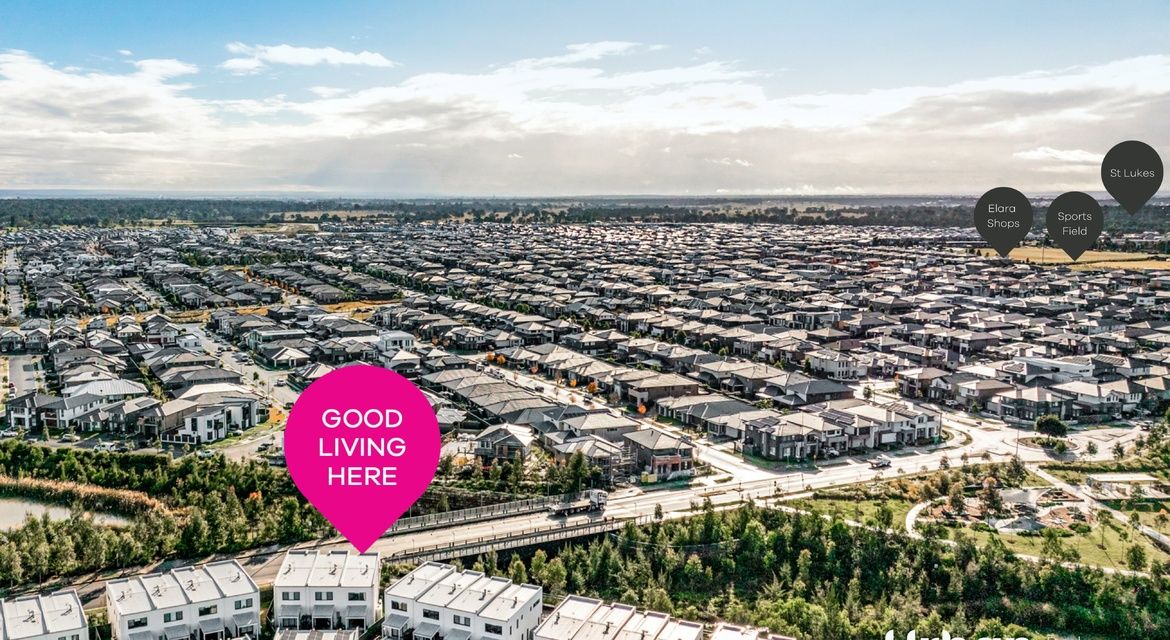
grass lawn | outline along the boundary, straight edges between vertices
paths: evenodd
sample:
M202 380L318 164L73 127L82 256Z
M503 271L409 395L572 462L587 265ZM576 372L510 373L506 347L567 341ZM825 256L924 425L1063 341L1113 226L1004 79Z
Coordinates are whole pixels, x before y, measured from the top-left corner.
M1147 537L1136 532L1123 523L1112 522L1097 526L1087 535L1074 535L1061 539L1065 546L1079 553L1081 563L1108 568L1123 569L1129 568L1125 563L1125 554L1127 549L1136 542L1145 549L1148 560L1168 561L1170 556L1155 546ZM969 534L980 544L986 544L992 535L998 536L1008 549L1023 555L1040 556L1044 539L1038 536L1023 536L1012 534L1000 534L966 529L965 533ZM1104 543L1102 546L1102 529L1104 529Z
M893 529L900 529L904 527L905 518L913 504L907 501L891 499L887 500L866 500L858 501L846 499L822 498L808 498L781 503L787 506L799 509L835 515L848 519L868 523L873 521L881 504L886 503L893 512Z
M285 426L285 422L282 415L282 419L276 420L270 420L248 430L241 436L228 437L208 444L206 448L211 449L217 449L229 447L244 441L249 441L261 438L282 430Z
M1160 501L1143 501L1133 506L1126 501L1107 501L1108 506L1112 507L1126 514L1127 518L1137 513L1141 523L1169 536L1170 536L1170 518L1166 524L1159 526L1157 517L1160 512L1166 512L1170 516L1170 500Z
M767 459L745 452L736 452L744 461L761 468L786 471L791 470L810 470L814 469L816 465L814 463L805 461L794 461L790 462L771 460Z
M1050 486L1050 483L1046 480L1036 475L1029 470L1027 474L1021 483L1021 487L1045 487Z
M1062 469L1045 468L1046 471L1061 480L1075 486L1083 484L1088 473L1082 471Z

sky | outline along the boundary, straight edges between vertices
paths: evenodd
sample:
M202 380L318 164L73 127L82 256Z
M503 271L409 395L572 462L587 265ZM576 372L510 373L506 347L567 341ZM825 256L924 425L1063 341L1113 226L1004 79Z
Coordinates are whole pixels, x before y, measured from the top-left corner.
M464 196L940 194L975 195L1002 184L1035 196L1073 190L1100 191L1099 160L1114 143L1137 138L1170 155L1170 2L1010 2L630 2L304 2L300 0L190 3L8 0L0 5L0 190L93 190L117 192L273 193L372 196Z

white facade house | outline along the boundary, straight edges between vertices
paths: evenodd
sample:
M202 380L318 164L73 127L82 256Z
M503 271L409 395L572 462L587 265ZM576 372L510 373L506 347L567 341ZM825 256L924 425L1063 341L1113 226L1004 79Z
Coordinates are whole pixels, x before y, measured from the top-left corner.
M78 595L72 589L45 595L25 596L10 600L0 601L0 640L89 640L87 620Z
M410 630L417 640L513 640L531 640L540 617L543 592L541 587L528 584L516 584L506 578L485 576L482 572L457 570L451 565L429 562L423 564L388 587L385 592L386 617L383 623L383 639L398 640Z
M312 551L290 551L286 554L274 583L273 619L278 629L323 630L365 630L380 616L380 595L379 591L380 559L377 553L356 554L345 551L320 552Z
M232 560L108 582L106 586L107 611L114 640L225 640L246 635L257 638L260 628L260 596L258 586L238 563Z
M402 331L389 331L378 334L377 347L378 351L385 353L400 350L414 350L416 340L412 334Z
M618 603L607 604L600 600L570 594L541 623L535 633L535 640L702 640L704 633L703 626L698 623L676 619L659 612L640 612L630 605Z
M850 355L843 352L827 350L819 350L810 353L806 356L812 371L834 380L857 380L862 378L867 374L866 367Z

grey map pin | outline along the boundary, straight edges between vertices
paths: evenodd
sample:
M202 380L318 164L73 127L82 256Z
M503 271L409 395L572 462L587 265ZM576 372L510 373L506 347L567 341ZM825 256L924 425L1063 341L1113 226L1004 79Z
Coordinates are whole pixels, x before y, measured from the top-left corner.
M974 220L977 231L1002 257L1007 257L1011 250L1020 243L1031 229L1033 222L1033 210L1027 197L1017 190L1009 187L997 187L986 192L977 202L974 213Z
M1148 144L1133 139L1116 144L1106 155L1102 162L1101 173L1102 181L1106 189L1131 215L1147 203L1160 187L1163 179L1163 165L1159 154Z
M1048 208L1046 217L1048 234L1056 244L1060 247L1075 261L1092 246L1103 230L1104 214L1098 202L1092 197L1082 192L1067 192L1054 199Z

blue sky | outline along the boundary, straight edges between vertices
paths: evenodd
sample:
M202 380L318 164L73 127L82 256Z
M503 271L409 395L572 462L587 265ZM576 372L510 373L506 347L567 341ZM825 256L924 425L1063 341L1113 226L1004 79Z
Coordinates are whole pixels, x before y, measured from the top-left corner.
M1033 191L1097 188L1092 163L1115 141L1140 137L1160 149L1170 149L1164 114L1170 94L1170 2L889 3L655 2L56 2L39 0L0 5L0 188L72 188L219 191L319 191L368 194L539 195L602 193L976 193L1002 182Z

